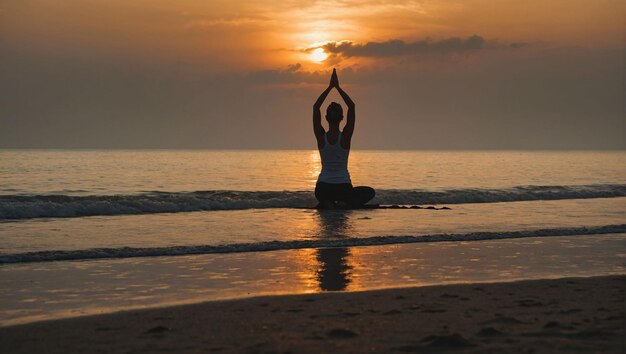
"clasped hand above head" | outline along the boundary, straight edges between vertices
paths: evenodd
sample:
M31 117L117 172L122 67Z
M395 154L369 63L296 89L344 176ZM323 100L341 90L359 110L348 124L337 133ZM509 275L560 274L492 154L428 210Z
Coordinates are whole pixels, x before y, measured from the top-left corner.
M334 88L339 88L339 84L338 77L336 71L336 69L333 69L333 70L330 81L329 87Z

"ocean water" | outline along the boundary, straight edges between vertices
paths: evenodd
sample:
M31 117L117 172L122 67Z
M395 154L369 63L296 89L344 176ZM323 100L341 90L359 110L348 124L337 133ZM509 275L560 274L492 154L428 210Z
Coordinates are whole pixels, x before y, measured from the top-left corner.
M273 294L366 290L387 287L619 274L626 273L626 152L506 152L351 151L350 170L354 185L369 185L378 191L373 203L415 207L318 212L313 192L320 165L317 151L110 151L0 150L0 326L48 319L209 300Z
M539 235L587 235L626 232L626 152L529 152L507 151L482 152L374 151L352 151L349 165L354 185L370 185L378 191L373 202L388 205L420 205L424 209L392 209L319 212L311 208L317 204L312 192L321 166L317 151L110 151L4 150L0 152L0 263L214 253L441 241L528 237ZM448 207L444 210L425 209L429 206Z

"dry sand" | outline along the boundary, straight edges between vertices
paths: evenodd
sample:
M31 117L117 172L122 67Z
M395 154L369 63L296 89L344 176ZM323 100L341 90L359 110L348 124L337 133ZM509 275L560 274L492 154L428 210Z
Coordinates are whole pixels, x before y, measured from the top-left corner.
M377 291L262 297L187 305L43 322L0 328L0 351L4 353L84 353L108 352L117 353L172 352L315 353L326 352L383 353L440 352L444 351L492 353L513 352L625 352L626 275L601 277L525 281L509 283L469 284L381 290Z

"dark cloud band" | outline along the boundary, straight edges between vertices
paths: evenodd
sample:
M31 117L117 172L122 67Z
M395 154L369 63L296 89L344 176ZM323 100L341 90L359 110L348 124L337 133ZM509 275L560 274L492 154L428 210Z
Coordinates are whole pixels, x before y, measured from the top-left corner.
M326 52L345 57L388 57L409 55L430 54L448 54L475 51L487 48L501 47L503 45L498 45L494 43L488 43L483 37L476 35L465 38L453 37L434 41L426 39L412 42L406 42L402 40L396 39L380 42L369 42L362 44L356 43L349 41L338 41L328 42L321 46ZM513 43L505 46L516 48L524 45L523 43Z

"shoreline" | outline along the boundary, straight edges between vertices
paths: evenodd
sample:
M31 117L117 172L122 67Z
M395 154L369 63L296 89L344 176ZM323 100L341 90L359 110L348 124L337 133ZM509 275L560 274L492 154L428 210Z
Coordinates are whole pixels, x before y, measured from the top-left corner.
M408 244L448 242L467 242L490 241L546 237L591 236L601 235L622 234L626 233L626 224L606 225L586 227L553 228L507 231L490 231L463 233L459 234L451 233L438 233L426 235L380 236L340 239L295 240L287 241L268 241L253 243L247 243L216 245L202 245L151 247L133 247L78 250L64 250L38 251L4 255L0 255L0 265L22 264L46 262L112 260L147 257L189 256L262 252L348 247L390 246Z
M623 352L625 343L624 336L626 275L567 278L491 283L456 284L363 291L267 296L208 302L37 322L0 328L0 346L13 353L42 352L54 353L95 351L118 352L154 351L177 352L328 352L333 351L356 352L414 352L452 350L475 352L521 352L531 350L548 351Z
M267 252L201 255L173 257L144 257L110 260L33 263L0 267L0 326L14 325L50 319L56 319L219 300L269 295L304 294L331 291L356 291L462 283L501 282L505 281L617 275L626 274L623 258L620 251L624 248L624 234L549 237L450 243L444 242L358 247L288 250Z

